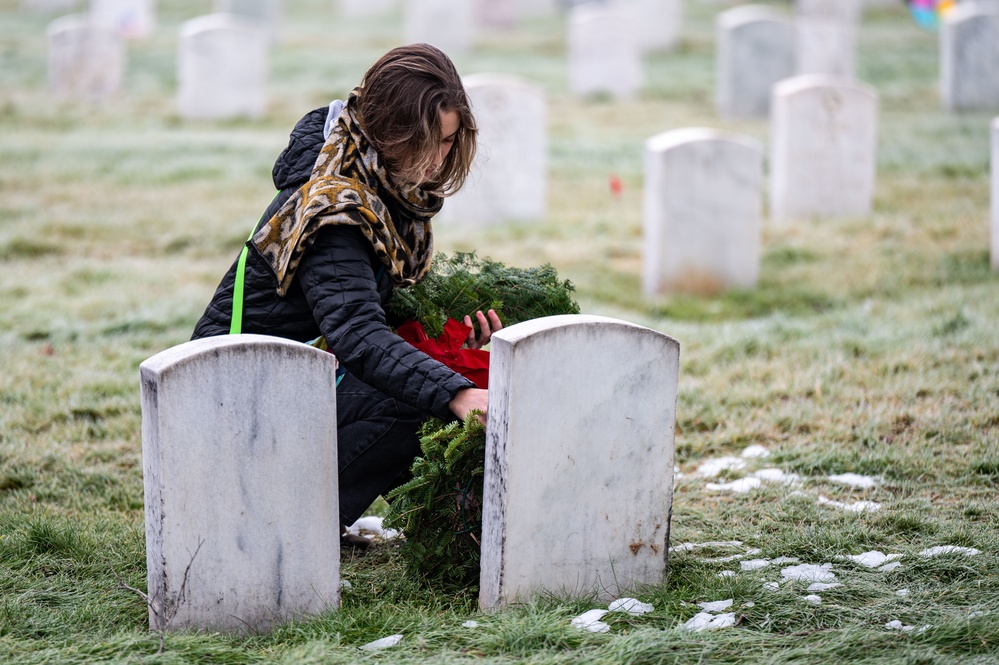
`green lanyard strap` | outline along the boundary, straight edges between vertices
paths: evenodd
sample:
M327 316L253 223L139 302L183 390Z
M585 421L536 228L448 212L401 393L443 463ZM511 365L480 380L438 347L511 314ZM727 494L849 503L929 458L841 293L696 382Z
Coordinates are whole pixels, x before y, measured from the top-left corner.
M234 284L231 321L230 334L241 334L242 322L244 292L245 270L246 261L249 249L248 245L244 245L238 261ZM253 230L247 240L248 243L253 235Z

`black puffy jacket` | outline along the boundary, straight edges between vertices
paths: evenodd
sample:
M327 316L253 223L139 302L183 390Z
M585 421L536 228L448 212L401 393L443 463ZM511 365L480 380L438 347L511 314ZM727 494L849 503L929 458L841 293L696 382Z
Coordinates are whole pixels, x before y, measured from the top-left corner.
M306 251L285 297L277 296L277 278L250 242L244 281L243 332L275 336L306 342L323 335L342 367L367 384L426 413L446 420L453 417L447 405L458 391L475 384L406 343L388 327L384 307L392 295L393 285L364 235L354 226L326 226L316 234L314 244ZM327 112L325 107L310 112L295 126L286 149L280 155L271 174L279 192L258 222L258 227L272 217L291 194L309 180L316 159L324 143L323 128ZM223 278L194 331L192 339L228 334L230 330L236 261Z

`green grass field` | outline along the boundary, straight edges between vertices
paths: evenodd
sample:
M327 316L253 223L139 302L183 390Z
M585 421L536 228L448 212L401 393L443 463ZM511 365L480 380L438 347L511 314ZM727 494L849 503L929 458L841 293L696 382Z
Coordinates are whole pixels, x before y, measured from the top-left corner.
M396 547L386 543L362 558L345 551L342 574L351 584L339 611L258 636L170 633L161 653L141 600L118 583L145 589L138 363L184 340L271 194L270 168L299 115L347 93L375 58L396 43L401 17L348 25L334 18L329 0L292 1L271 61L268 114L261 121L185 122L175 113L175 46L180 22L211 10L209 0L159 2L158 26L150 39L130 44L125 91L100 106L58 102L46 89L46 15L20 12L18 0L0 0L0 607L0 663L291 663L416 662L551 663L999 663L999 276L989 270L989 114L951 115L942 110L937 91L937 37L916 27L901 6L867 13L859 37L858 76L882 93L875 212L870 218L765 226L761 281L756 289L707 297L642 298L640 290L642 153L644 140L666 130L695 126L725 128L767 141L767 122L723 122L713 110L713 20L724 4L689 0L685 36L676 52L649 55L645 93L635 102L577 101L568 96L562 23L556 18L529 21L514 33L488 35L474 53L455 59L461 73L500 71L532 79L548 90L551 158L549 213L545 222L476 230L439 228L436 246L443 251L470 250L518 266L549 262L575 283L582 310L648 325L681 341L681 364L676 447L681 472L674 500L672 542L741 541L742 545L675 551L666 582L639 595L656 609L641 617L608 613L606 634L570 626L571 619L599 603L550 597L487 616L478 614L474 595L444 595L405 575ZM780 583L782 563L744 572L739 561L784 557L811 564L831 563L840 586L821 593L818 605L805 601L807 582ZM763 466L799 475L800 485L767 484L746 494L709 490L706 483L735 480ZM703 602L731 599L736 626L701 633L682 629ZM695 474L700 463L725 455L737 456L752 444L771 453L711 480ZM899 568L881 572L837 557L873 551L902 555ZM827 478L847 472L879 479L871 489L852 489ZM980 554L921 557L920 551L940 544L976 548ZM819 499L878 502L879 511L849 513ZM395 648L368 652L357 647L393 633L405 636ZM608 193L612 172L625 183L621 198ZM895 619L913 631L886 628Z

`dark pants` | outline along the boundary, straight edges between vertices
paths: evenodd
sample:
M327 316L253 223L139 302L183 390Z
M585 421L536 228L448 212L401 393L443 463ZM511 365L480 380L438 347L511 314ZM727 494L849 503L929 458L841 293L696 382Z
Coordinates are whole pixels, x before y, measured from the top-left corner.
M414 459L420 452L418 429L426 417L423 413L369 386L347 372L336 389L338 430L339 508L343 525L348 526L358 519L376 498L396 486L408 473Z

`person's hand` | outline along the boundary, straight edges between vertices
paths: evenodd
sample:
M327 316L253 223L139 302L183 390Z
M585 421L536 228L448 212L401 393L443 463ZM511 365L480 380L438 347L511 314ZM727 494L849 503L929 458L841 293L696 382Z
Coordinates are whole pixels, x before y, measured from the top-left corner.
M459 391L449 403L449 407L454 414L460 419L464 421L471 411L478 411L478 417L481 423L485 424L488 405L488 391L483 389L475 388L467 388Z
M489 309L487 315L480 311L474 312L478 322L480 331L478 336L476 336L471 316L467 315L464 318L464 324L472 329L465 343L465 347L471 349L479 349L488 343L492 334L503 327L502 323L496 313L493 309Z

